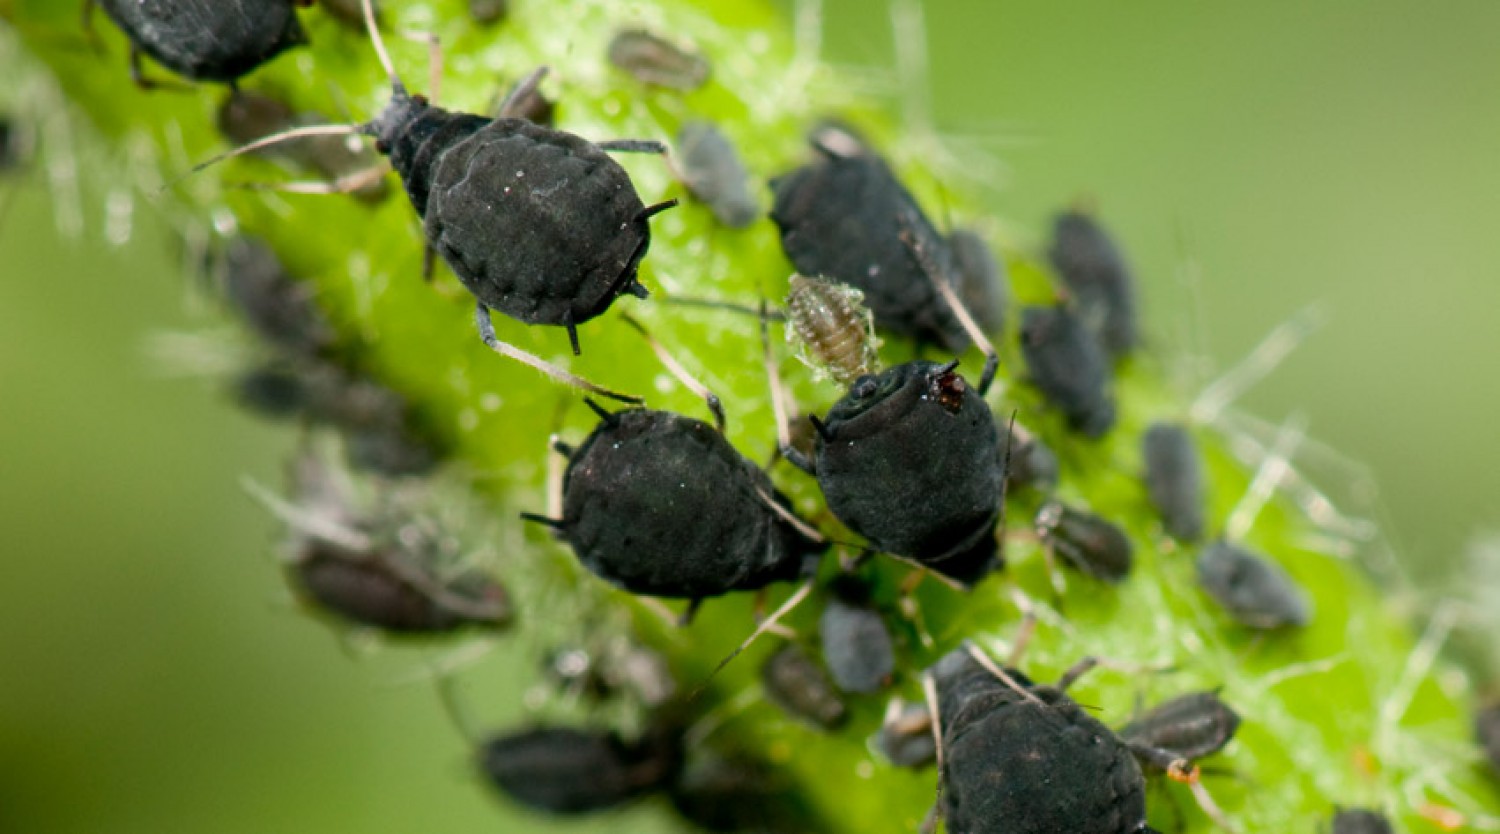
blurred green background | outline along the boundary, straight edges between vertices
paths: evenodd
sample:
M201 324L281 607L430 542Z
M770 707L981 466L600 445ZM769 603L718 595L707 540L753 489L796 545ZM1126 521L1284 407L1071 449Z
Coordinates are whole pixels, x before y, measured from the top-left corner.
M1435 583L1472 533L1495 523L1497 389L1500 185L1500 4L1487 0L1227 4L928 1L932 112L941 131L980 138L1002 165L984 180L989 208L1013 240L1040 251L1052 210L1088 194L1128 249L1140 277L1153 355L1168 370L1186 364L1195 348L1180 335L1201 328L1210 360L1222 368L1304 304L1322 301L1330 323L1244 403L1269 419L1305 410L1315 433L1377 473L1391 544L1412 571ZM5 832L554 830L541 820L509 821L467 775L463 748L424 686L395 685L423 656L403 651L352 661L328 631L287 607L269 555L275 527L237 488L242 473L273 484L292 437L234 413L210 385L164 378L142 350L152 332L203 324L160 219L139 201L128 242L108 243L102 191L87 200L82 237L60 237L42 176L1 186L15 201L0 227L0 544L6 553L0 599L0 824ZM874 84L898 89L885 4L866 0L828 0L824 20L826 54ZM649 809L599 821L592 830L652 830ZM520 683L480 704L490 718L520 709ZM1200 306L1179 280L1190 261L1200 267Z

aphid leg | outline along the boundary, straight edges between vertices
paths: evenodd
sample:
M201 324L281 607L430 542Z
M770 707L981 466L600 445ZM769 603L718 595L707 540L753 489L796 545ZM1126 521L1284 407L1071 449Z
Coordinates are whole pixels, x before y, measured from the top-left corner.
M1037 618L1031 599L1017 589L1017 603L1022 611L1022 619L1012 644L1011 650L1006 662L1012 668L1018 667L1036 631L1037 623Z
M436 251L430 241L424 242L422 260L422 278L425 283L431 284L432 282L435 269Z
M129 71L132 82L143 91L165 90L179 92L188 92L193 88L189 85L173 81L157 79L146 74L142 64L142 51L132 42L129 52Z
M564 462L572 458L574 450L572 446L563 442L557 434L549 436L549 446L556 454L548 456L546 476L547 504L547 516L554 518L562 518L563 484L565 469Z
M628 314L622 314L622 319L642 336L659 360L675 378L693 393L704 400L713 416L718 430L722 434L726 427L726 418L720 398L689 372L659 341L654 338L638 320Z
M929 714L929 724L935 744L935 759L938 772L943 772L945 757L940 716L940 702L936 689L935 680L929 670L922 675L922 687Z
M701 607L703 600L700 598L696 598L689 601L687 605L677 619L677 625L681 628L686 628L692 623Z
M785 389L781 380L769 337L765 303L763 299L760 304L760 317L759 328L764 362L770 391L773 416L776 426L779 453L790 463L808 474L815 474L815 464L792 445ZM822 425L813 417L813 424L822 435Z
M1067 587L1065 578L1061 570L1052 547L1044 542L1041 547L1051 586L1054 606L1062 610Z
M1059 691L1065 692L1076 682L1089 672L1100 665L1100 660L1093 656L1085 656L1073 664L1059 679L1055 685Z
M753 644L761 635L775 627L779 620L805 600L812 592L816 583L815 578L809 578L738 646L726 657L718 663L710 673L695 690L689 700L694 700L721 670Z
M645 402L642 398L615 392L570 373L534 355L499 340L495 332L488 308L481 302L476 305L476 322L481 338L490 349L501 355L527 365L561 383L602 396L632 405L639 405Z
M104 54L106 50L94 24L94 16L97 0L83 0L80 16L80 24L86 41L96 54Z
M668 148L664 143L654 140L609 140L595 143L599 149L607 151L639 153L648 153L664 155L668 153Z
M927 570L917 569L908 574L897 587L898 608L902 615L913 624L920 642L925 649L932 649L935 642L926 626L924 617L915 597L915 590L929 574Z
M502 102L498 110L499 116L505 118L516 117L519 105L531 96L538 88L541 82L550 71L548 66L539 66L519 82L510 92Z
M965 642L964 646L965 650L978 664L1008 687L1026 699L1038 705L1044 705L1044 702L1027 688L1022 686L1015 679L972 643Z
M772 497L757 487L755 491L758 498L782 520L812 542L821 544L828 540L819 530L800 518L783 506Z
M987 393L998 369L999 356L996 350L979 327L953 289L950 277L943 274L925 247L916 237L917 224L911 209L906 209L898 218L902 228L902 240L915 257L934 288L957 318L962 328L976 347L984 353L986 359L977 389L981 397Z

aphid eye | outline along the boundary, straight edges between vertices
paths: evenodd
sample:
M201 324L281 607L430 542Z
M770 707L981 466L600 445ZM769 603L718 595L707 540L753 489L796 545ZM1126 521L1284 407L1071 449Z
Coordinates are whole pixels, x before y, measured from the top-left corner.
M867 399L874 396L877 392L879 387L877 380L874 376L866 375L858 379L851 388L851 394L860 399Z

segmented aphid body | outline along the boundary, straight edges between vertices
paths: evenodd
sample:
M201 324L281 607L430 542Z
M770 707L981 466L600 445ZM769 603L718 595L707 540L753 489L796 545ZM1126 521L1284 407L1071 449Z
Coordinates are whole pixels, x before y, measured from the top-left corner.
M793 275L786 301L788 321L787 340L796 347L798 357L821 378L827 377L846 387L860 377L874 373L879 361L877 349L880 343L874 332L874 319L870 310L864 306L864 294L854 287L823 278Z

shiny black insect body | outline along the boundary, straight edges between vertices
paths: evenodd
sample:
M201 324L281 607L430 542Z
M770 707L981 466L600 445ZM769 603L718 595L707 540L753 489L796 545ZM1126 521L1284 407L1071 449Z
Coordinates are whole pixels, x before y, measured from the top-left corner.
M1072 566L1095 578L1111 582L1119 582L1128 576L1133 563L1133 545L1123 531L1115 524L1097 515L1068 506L1054 499L1043 504L1036 517L1035 524L1044 545Z
M1337 810L1332 821L1332 834L1394 834L1394 828L1384 815L1372 809L1352 808Z
M241 235L229 241L223 252L220 273L225 297L239 315L260 337L287 354L296 357L325 357L335 345L336 333L315 304L311 286L292 277L272 250L258 239Z
M619 32L613 37L608 47L608 58L613 65L646 84L682 91L691 91L703 86L707 81L711 71L709 63L703 56L680 47L650 32L637 29L627 29Z
M892 640L880 612L871 603L869 585L850 577L841 577L834 581L829 599L821 616L819 631L824 661L835 684L845 692L868 693L877 691L889 683L895 664Z
M539 727L494 737L483 743L479 753L479 765L486 776L502 793L521 805L557 815L575 815L611 809L647 794L667 788L680 768L681 756L677 740L669 734L650 731L641 740L625 740L613 732L562 727Z
M829 677L813 658L794 645L787 645L769 657L761 669L761 680L768 698L792 715L825 729L836 729L848 719L847 709Z
M1495 773L1500 776L1500 702L1481 709L1477 714L1475 720L1475 736Z
M1096 334L1105 350L1115 358L1130 352L1139 341L1136 313L1136 293L1131 272L1120 250L1111 237L1093 217L1083 212L1067 211L1055 217L1049 256L1063 283L1076 301L1080 316Z
M1302 589L1280 566L1242 547L1221 539L1208 545L1200 555L1196 565L1200 586L1220 604L1233 619L1250 628L1266 630L1307 625L1312 615L1311 605Z
M963 584L973 584L1004 563L995 536L1004 498L1004 465L996 421L982 395L955 371L956 361L941 365L919 360L892 367L877 375L860 377L820 423L812 460L787 447L782 453L795 465L816 476L831 512L880 550L918 562Z
M86 15L97 3L130 40L131 77L143 88L156 85L142 74L140 59L142 52L180 76L193 80L232 83L288 48L308 42L294 9L294 0L96 0L86 0Z
M942 658L928 673L935 689L942 744L940 756L941 806L950 831L977 834L1130 834L1146 831L1145 782L1136 757L1164 763L1176 760L1169 752L1132 744L1122 740L1065 694L1077 674L1070 672L1055 686L1037 685L1016 669L1003 669L1007 682L982 665L963 647Z
M948 243L952 252L958 296L984 332L995 336L1003 329L1009 298L1008 286L1002 266L986 242L975 232L965 229L956 229L948 236Z
M1185 427L1174 423L1157 422L1151 425L1143 436L1142 451L1145 464L1145 481L1151 502L1161 516L1166 532L1175 538L1190 542L1198 540L1204 531L1204 504L1203 465L1193 438Z
M379 163L378 155L370 148L362 146L354 136L309 136L295 141L267 148L257 154L269 159L281 160L299 169L312 172L329 183L347 182L354 197L369 202L380 202L390 193L386 178L370 175L381 173L376 167ZM325 120L315 113L298 114L286 101L264 93L236 90L224 99L217 112L217 125L221 133L233 143L242 145L306 124L321 123Z
M1197 760L1222 750L1234 736L1240 723L1240 716L1219 698L1215 691L1203 691L1176 697L1158 705L1120 729L1117 734L1127 742L1168 750L1181 759Z
M816 161L771 181L775 196L771 217L779 227L784 251L799 273L844 283L861 290L879 328L916 339L920 343L937 344L957 354L971 342L950 307L941 298L915 250L927 251L939 279L952 283L953 257L949 247L883 159L845 131L830 128L813 135Z
M569 460L563 483L562 519L525 516L556 528L585 566L602 578L632 593L662 597L699 599L800 577L815 564L815 557L826 547L793 526L790 505L758 467L738 453L712 425L664 411L634 409L612 414L597 408L602 421L579 448L557 447Z
M1021 345L1030 380L1053 406L1063 413L1070 427L1092 438L1100 437L1114 425L1116 414L1111 388L1112 374L1106 357L1098 342L1079 317L1065 306L1025 308L1022 313Z
M690 121L682 125L676 137L676 164L684 184L693 195L707 205L718 222L728 228L739 229L747 227L761 215L760 205L750 190L749 174L730 140L715 124L705 121Z

